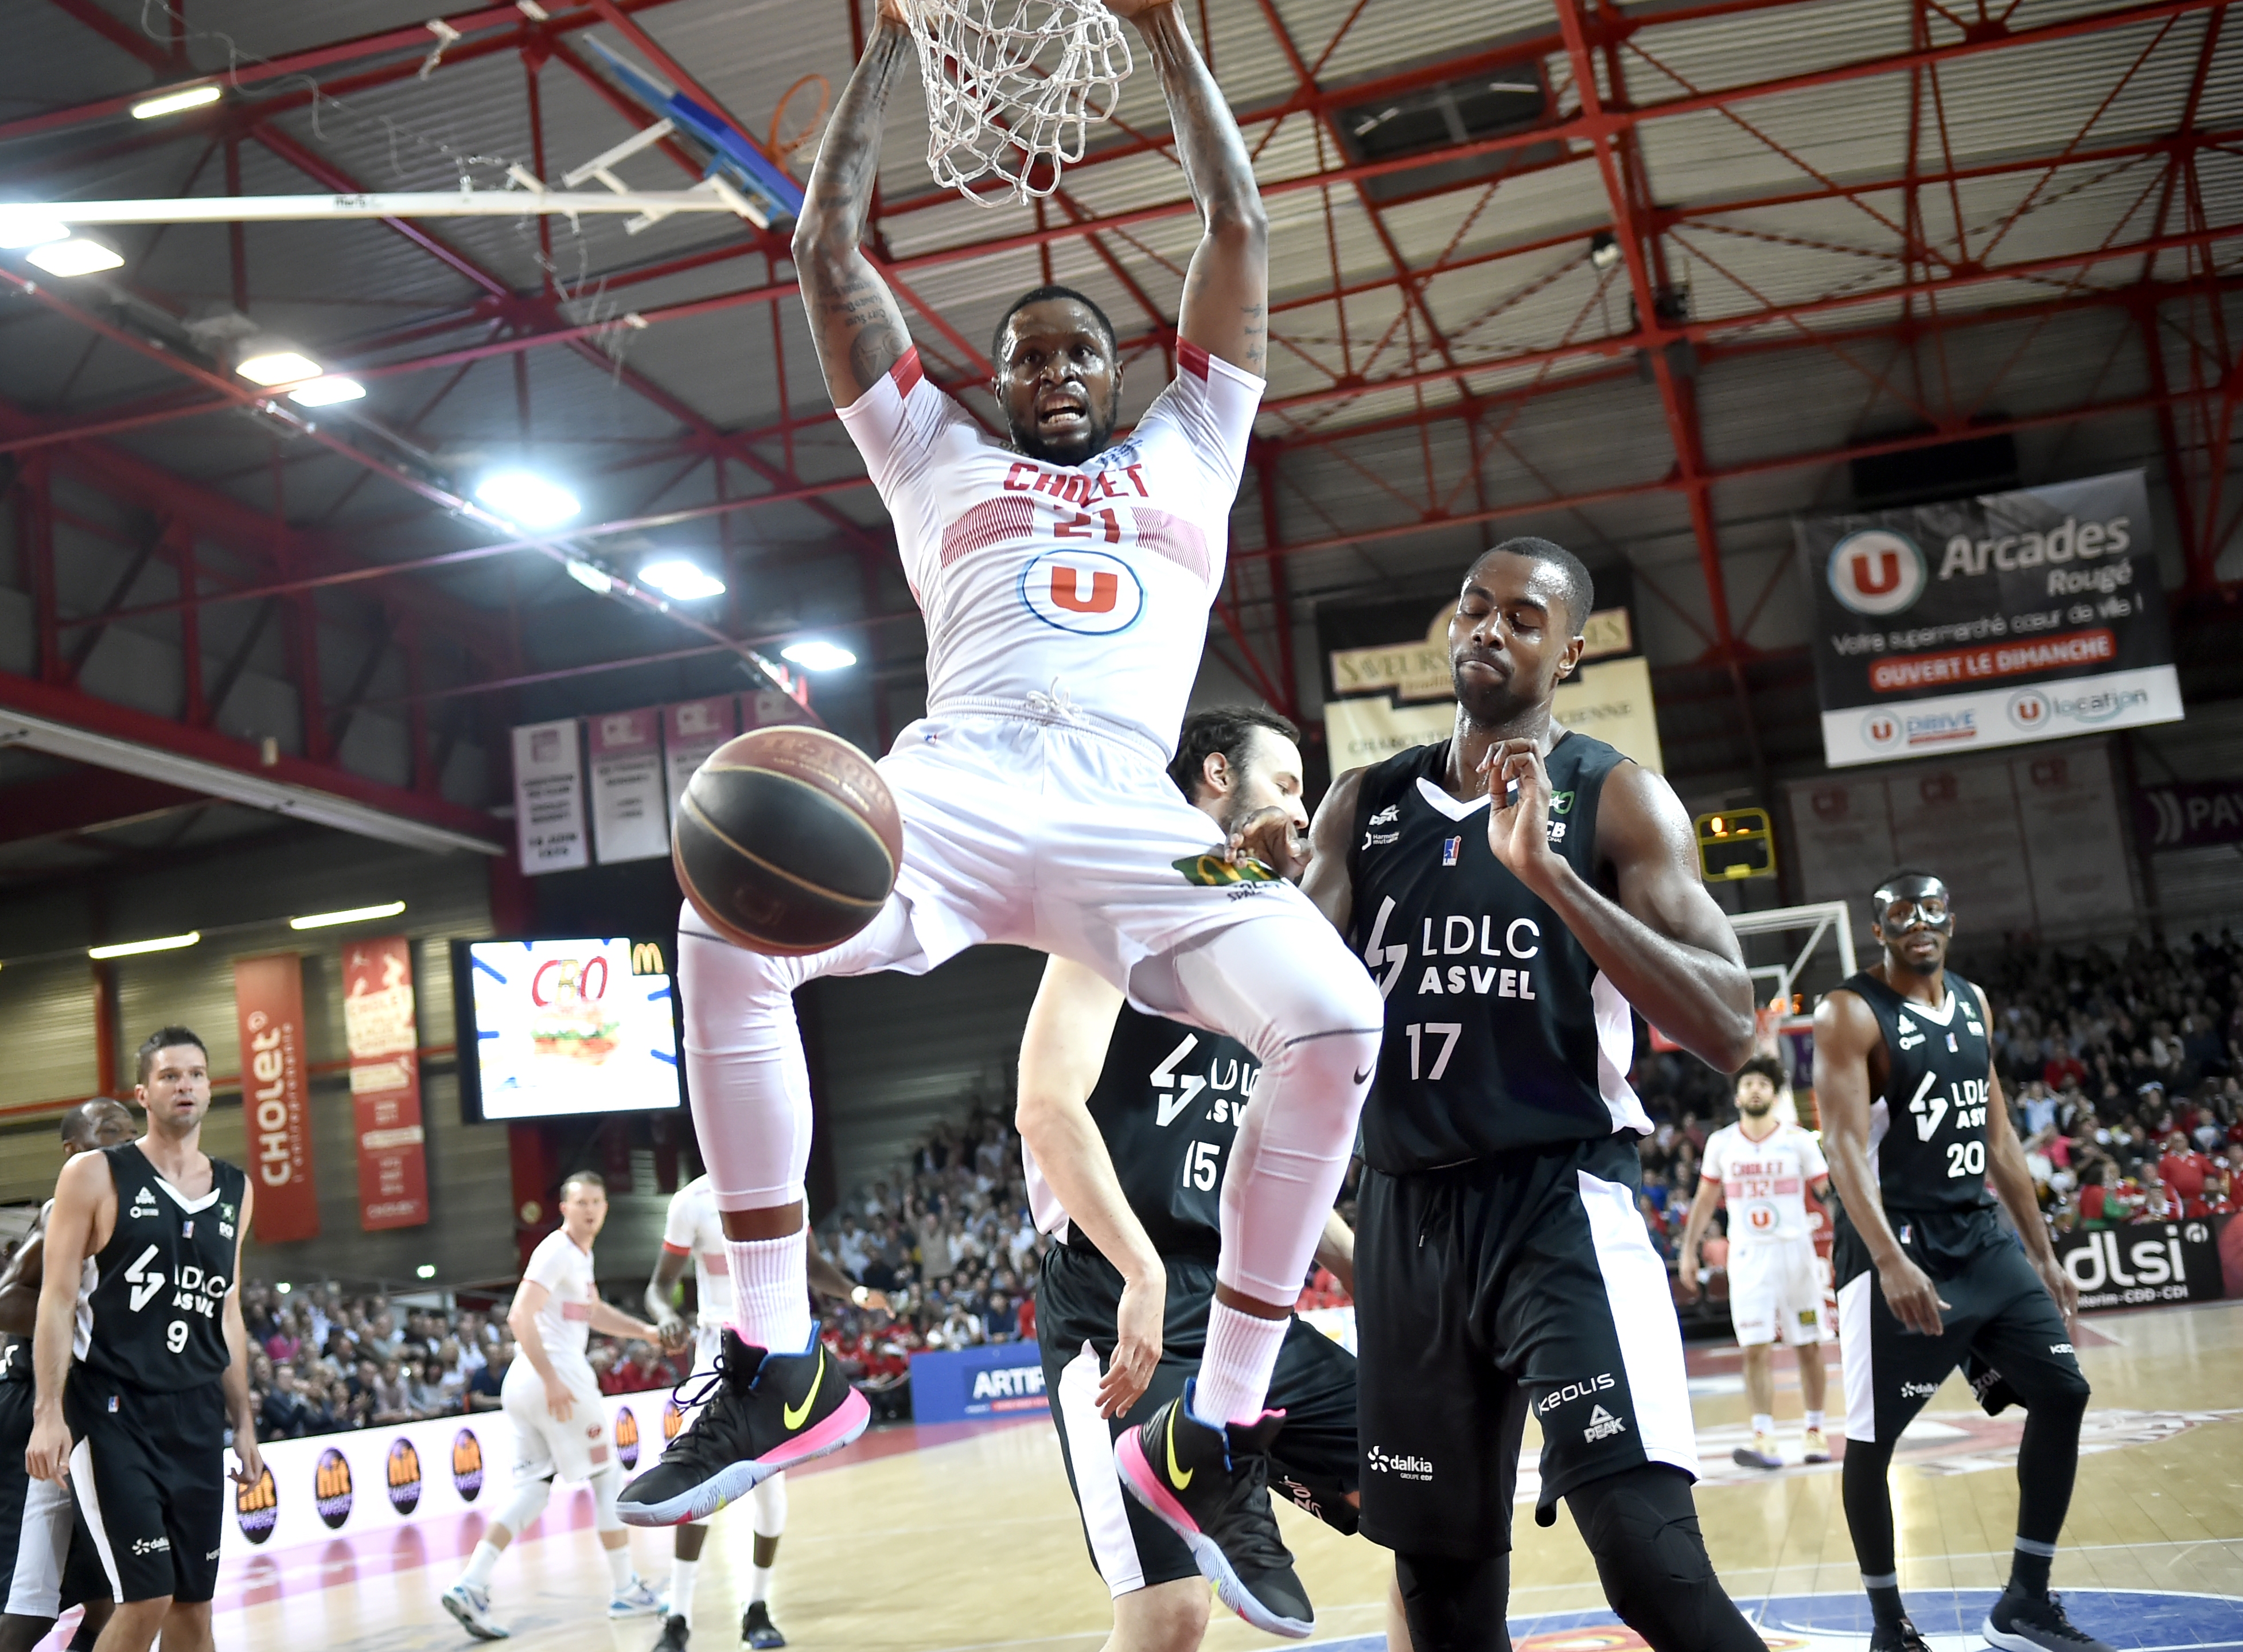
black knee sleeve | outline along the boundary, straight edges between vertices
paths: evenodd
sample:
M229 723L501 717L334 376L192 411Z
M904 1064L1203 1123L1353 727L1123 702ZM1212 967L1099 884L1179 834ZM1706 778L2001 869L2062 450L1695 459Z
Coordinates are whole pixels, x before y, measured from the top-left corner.
M1723 1592L1705 1548L1687 1476L1670 1467L1645 1465L1587 1482L1566 1494L1613 1610L1657 1652L1765 1652L1764 1643Z
M1507 1552L1476 1560L1398 1554L1394 1563L1414 1652L1511 1652L1506 1624L1510 1556Z

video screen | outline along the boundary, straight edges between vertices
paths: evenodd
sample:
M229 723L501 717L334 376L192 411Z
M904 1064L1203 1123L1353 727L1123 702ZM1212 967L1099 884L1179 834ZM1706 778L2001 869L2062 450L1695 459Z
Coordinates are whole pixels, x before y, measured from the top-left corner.
M462 1110L470 1123L673 1109L682 1104L676 994L663 943L610 939L454 942L455 987L459 1012Z

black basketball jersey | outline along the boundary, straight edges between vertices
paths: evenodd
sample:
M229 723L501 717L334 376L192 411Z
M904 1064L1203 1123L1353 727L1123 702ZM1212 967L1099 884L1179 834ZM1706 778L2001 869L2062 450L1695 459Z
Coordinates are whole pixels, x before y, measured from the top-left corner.
M1361 1118L1366 1163L1383 1171L1403 1174L1515 1150L1651 1128L1627 1080L1634 1040L1631 1008L1548 907L1497 860L1487 841L1488 799L1460 804L1441 786L1450 745L1444 742L1402 752L1364 773L1349 855L1353 894L1350 942L1369 966L1386 1000L1384 1034L1376 1077ZM1600 787L1625 757L1607 744L1570 732L1559 738L1545 761L1553 792L1548 841L1593 886L1600 882L1594 843Z
M1986 1182L1986 1116L1990 1097L1989 1035L1974 987L1950 971L1946 974L1947 1002L1937 1013L1864 971L1842 984L1868 1004L1877 1020L1889 1058L1889 1080L1871 1107L1869 1154L1888 1210L1954 1210L1990 1206L1994 1199Z
M199 1198L183 1195L161 1177L134 1142L104 1150L117 1190L117 1218L110 1240L96 1255L91 1327L77 1356L91 1370L144 1389L170 1392L217 1381L229 1362L221 1307L233 1280L237 1230L245 1185L244 1172L228 1163L212 1157L212 1186Z

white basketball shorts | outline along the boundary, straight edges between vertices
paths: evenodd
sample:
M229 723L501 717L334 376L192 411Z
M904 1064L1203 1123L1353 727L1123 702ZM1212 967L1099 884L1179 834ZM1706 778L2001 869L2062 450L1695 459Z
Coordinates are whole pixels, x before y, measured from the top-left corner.
M1732 1243L1728 1264L1731 1318L1737 1341L1745 1346L1778 1342L1795 1347L1829 1340L1822 1275L1811 1239L1802 1239Z
M562 1366L556 1366L570 1393L574 1409L565 1421L555 1418L548 1408L546 1386L527 1359L517 1358L508 1370L502 1386L502 1405L516 1438L515 1481L549 1479L580 1482L616 1466L613 1446L608 1438L605 1410L595 1379L588 1366L579 1373Z

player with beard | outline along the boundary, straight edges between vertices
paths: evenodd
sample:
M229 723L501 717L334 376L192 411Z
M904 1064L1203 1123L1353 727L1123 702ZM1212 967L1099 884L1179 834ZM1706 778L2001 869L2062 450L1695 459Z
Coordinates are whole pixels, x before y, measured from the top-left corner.
M1981 1629L1985 1641L2005 1652L2111 1652L2071 1623L2049 1585L2053 1556L2072 1492L2089 1388L2073 1350L2078 1288L2056 1257L1991 1060L1991 1017L1983 991L1944 967L1956 922L1948 889L1935 874L1896 872L1871 896L1872 931L1883 956L1823 998L1815 1017L1816 1089L1830 1169L1843 1204L1833 1230L1848 1424L1842 1494L1875 1623L1870 1652L1925 1652L1925 1642L1906 1615L1899 1586L1889 1471L1896 1442L1926 1400L1960 1364L1990 1413L2020 1402L2028 1413L2017 1453L2018 1513L2011 1577ZM1997 1195L2016 1229L2007 1232L1994 1210Z
M1633 1055L1633 1007L1685 1048L1726 1071L1752 1054L1752 992L1734 934L1701 883L1690 819L1664 780L1553 719L1553 692L1580 658L1593 587L1580 560L1551 541L1519 537L1479 556L1465 577L1447 633L1458 710L1452 737L1341 777L1318 810L1305 888L1359 950L1387 1001L1377 1076L1364 1113L1357 1252L1363 1531L1391 1549L1418 1652L1505 1648L1511 1515L1524 1419L1531 1408L1541 1426L1539 1523L1567 1500L1615 1612L1658 1652L1761 1652L1761 1642L1716 1581L1694 1510L1694 1432L1667 1271L1638 1214L1638 1141L1652 1126L1626 1080Z
M118 1606L97 1642L100 1652L147 1652L161 1632L165 1652L212 1652L212 1608L226 1510L225 1444L230 1426L239 1483L254 1486L263 1473L248 1386L247 1338L239 1301L239 1252L253 1212L253 1190L239 1168L204 1154L199 1138L212 1101L205 1047L189 1028L161 1028L138 1048L136 1097L147 1114L142 1138L71 1159L60 1176L48 1225L35 1345L36 1402L27 1467L34 1476L74 1489Z
M1806 1416L1802 1461L1818 1464L1830 1460L1825 1437L1824 1295L1802 1190L1829 1197L1829 1169L1812 1134L1776 1116L1777 1102L1785 1081L1781 1062L1764 1054L1747 1062L1734 1079L1740 1118L1708 1137L1701 1163L1701 1177L1678 1252L1677 1286L1684 1302L1696 1299L1699 1249L1715 1206L1726 1197L1728 1210L1729 1303L1734 1331L1741 1347L1755 1439L1732 1453L1739 1465L1771 1470L1783 1466L1775 1438L1773 1345L1780 1338L1795 1351Z
M33 1336L44 1275L44 1230L54 1204L49 1199L0 1278L0 1328L9 1338L0 1354L0 1555L11 1561L4 1615L0 1615L0 1652L30 1652L42 1642L64 1609L82 1602L87 1608L71 1647L89 1649L113 1609L108 1582L68 1487L30 1477L25 1465L33 1416ZM60 1123L64 1163L86 1151L111 1148L132 1138L135 1124L129 1109L112 1098L97 1097L68 1109Z
M1167 100L1175 151L1203 219L1178 307L1174 377L1118 440L1122 371L1112 325L1084 295L1042 287L1007 306L995 332L991 388L1008 434L1001 443L927 375L892 290L863 250L889 91L915 58L900 0L880 0L875 29L825 131L793 238L796 265L829 391L893 523L903 570L926 620L927 716L906 728L879 766L906 827L894 893L862 933L810 957L769 956L724 943L694 909L680 914L680 988L697 1131L720 1212L736 1298L723 1382L700 1417L623 1495L625 1518L649 1526L699 1519L789 1466L839 1448L865 1428L870 1410L812 1345L803 1231L813 1108L791 994L808 979L886 969L922 974L975 943L1014 943L1083 964L1145 1010L1238 1039L1262 1065L1261 1093L1229 1153L1215 1305L1193 1397L1156 1494L1202 1535L1202 1566L1231 1585L1263 1521L1237 1494L1297 1292L1346 1166L1378 1040L1377 992L1299 890L1265 867L1227 861L1220 833L1164 778L1224 572L1229 518L1261 396L1267 336L1267 225L1245 144L1173 0L1108 0L1141 35ZM1261 1627L1305 1635L1312 1610L1297 1589L1248 1604Z

